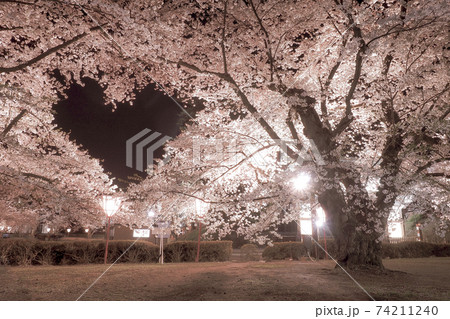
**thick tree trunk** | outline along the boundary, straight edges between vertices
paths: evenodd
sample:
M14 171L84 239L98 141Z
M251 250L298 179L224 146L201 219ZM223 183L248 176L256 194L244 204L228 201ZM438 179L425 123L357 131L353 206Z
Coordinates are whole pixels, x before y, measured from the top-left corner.
M335 240L337 251L333 257L338 261L340 265L353 269L370 268L384 269L381 256L381 242L379 239L381 234L376 233L372 223L367 220L371 213L371 208L368 206L365 214L354 214L351 210L349 211L347 204L341 194L335 190L325 190L319 196L319 202L325 210L327 214L327 222Z
M343 266L354 269L357 268L374 268L385 269L382 263L381 252L382 247L381 241L377 241L373 236L363 232L356 232L351 236L346 236L342 238L336 238L336 242L339 249L338 262Z

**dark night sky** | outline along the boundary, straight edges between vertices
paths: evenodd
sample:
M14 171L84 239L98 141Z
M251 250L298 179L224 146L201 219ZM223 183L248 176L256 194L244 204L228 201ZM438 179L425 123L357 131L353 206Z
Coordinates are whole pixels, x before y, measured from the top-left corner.
M161 92L155 90L153 85L148 86L142 91L138 93L133 105L125 104L118 104L118 108L112 113L111 105L104 105L102 88L94 80L85 79L86 86L73 85L67 90L68 98L54 105L55 115L55 123L64 131L69 133L71 139L88 151L91 156L103 160L103 166L110 175L116 178L116 185L123 187L127 185L119 180L127 180L127 177L137 174L144 177L145 174L126 166L126 155L125 148L127 140L145 128L173 137L179 133L178 123L181 110L172 100ZM164 153L159 149L155 155L159 158Z

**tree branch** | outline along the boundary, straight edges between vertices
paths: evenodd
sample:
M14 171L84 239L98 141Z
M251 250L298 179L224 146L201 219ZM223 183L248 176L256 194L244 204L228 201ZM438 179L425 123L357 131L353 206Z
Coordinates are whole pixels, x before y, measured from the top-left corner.
M9 73L18 71L23 69L31 65L60 50L71 45L76 42L87 36L89 33L85 32L55 47L51 48L34 58L30 60L20 64L13 67L0 67L0 73ZM91 32L101 29L103 25L97 26L90 29Z
M420 22L415 26L408 28L401 29L397 30L394 29L398 27L403 25L399 24L395 25L386 32L385 33L380 35L373 38L367 42L367 46L368 46L377 40L388 36L393 34L397 34L405 32L412 31L425 27L435 22L436 20L437 19L433 19L421 25L420 26ZM426 18L422 19L423 20Z
M8 133L20 120L27 112L26 108L25 110L24 108L8 125L3 131L0 135L0 140L4 138Z
M241 89L235 81L229 74L218 72L213 71L203 70L194 65L181 61L175 62L162 58L166 61L170 63L174 63L178 65L183 66L199 73L206 74L214 75L227 82L231 85L245 107L252 115L255 119L272 139L288 156L294 160L298 159L299 155L294 151L286 144L252 104L248 99L245 93Z
M228 74L227 62L226 58L225 45L225 35L226 21L227 9L227 5L228 1L226 0L224 2L223 27L222 30L222 37L221 46L223 59L224 69L224 73L227 74Z
M274 66L274 62L270 41L269 34L266 28L264 27L263 22L258 13L254 5L253 0L249 0L249 2L252 8L252 10L257 20L259 25L265 36L265 45L267 49L267 55L269 60L270 66L270 82L273 82Z
M333 137L337 136L345 130L351 123L353 121L351 101L359 81L361 75L362 67L363 56L366 50L367 46L362 37L362 33L360 28L355 23L351 14L348 14L349 24L352 25L353 33L355 38L359 40L359 48L355 60L355 68L353 77L350 88L345 98L346 107L344 116L333 131L332 134Z
M291 133L292 138L296 141L296 146L298 150L301 150L302 148L303 147L297 132L292 120L292 110L291 108L288 112L288 115L286 119L286 123Z

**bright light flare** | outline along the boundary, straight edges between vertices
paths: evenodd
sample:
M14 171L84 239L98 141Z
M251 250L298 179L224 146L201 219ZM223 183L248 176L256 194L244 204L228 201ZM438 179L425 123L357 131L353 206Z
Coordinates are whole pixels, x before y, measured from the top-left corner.
M300 173L298 176L292 179L292 182L295 189L300 191L305 189L308 188L311 178L309 174L305 173Z
M325 212L324 211L322 207L318 207L316 210L316 226L320 228L321 227L325 224L326 220Z
M208 212L209 208L209 203L203 201L197 198L195 202L196 209L196 213L198 217L202 217Z
M103 196L101 204L103 209L108 217L110 217L114 215L118 210L120 206L121 202L121 200L120 199L116 197L110 196L104 195L106 196Z
M147 217L153 218L155 216L155 212L153 210L149 210L147 214L149 216Z

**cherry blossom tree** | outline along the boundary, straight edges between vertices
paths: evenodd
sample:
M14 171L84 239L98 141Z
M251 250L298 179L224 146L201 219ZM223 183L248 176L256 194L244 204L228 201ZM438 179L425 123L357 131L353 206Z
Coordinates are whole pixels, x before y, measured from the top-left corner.
M179 28L175 28L174 16L166 15L167 20L159 20L163 52L155 54L163 63L159 65L172 85L207 101L208 107L185 132L197 138L208 136L212 142L236 139L239 134L255 140L260 149L253 150L265 159L257 164L246 159L253 154L252 147L234 148L235 152L245 154L237 160L239 168L226 162L222 152L211 149L210 155L216 154L213 166L189 165L190 151L182 134L177 147L185 152L184 157L173 165L180 168L174 176L172 165L163 178L166 184L169 176L176 180L163 189L153 176L147 184L147 190L163 190L188 196L188 192L176 189L180 184L178 176L186 171L189 189L194 178L210 187L206 200L216 205L216 213L210 215L210 225L224 224L220 213L231 212L226 220L238 220L245 235L260 232L277 222L294 218L298 209L293 204L292 191L283 187L295 171L301 171L306 166L293 168L299 161L299 152L309 139L318 150L324 163L314 163L315 186L310 190L318 195L318 201L327 214L331 229L339 248L338 260L350 266L364 264L380 266L380 241L386 229L389 214L400 194L416 194L417 198L434 199L433 205L443 207L448 219L448 106L445 101L448 94L447 62L444 25L449 20L440 1L425 9L421 2L359 4L348 2L323 3L228 1L191 5L179 2L165 6L165 10L177 16ZM270 150L270 142L292 160L290 173L277 171L276 151ZM234 210L221 208L226 195L235 195ZM241 204L243 193L254 195ZM285 139L293 139L297 145L286 145Z
M326 212L330 228L339 248L337 259L348 266L369 265L381 267L380 247L389 214L399 197L406 194L430 201L448 217L448 104L448 10L444 1L349 1L260 1L254 0L178 1L91 1L2 1L3 10L0 37L5 45L0 62L0 82L30 90L35 97L52 96L65 85L84 76L92 77L104 86L108 100L122 101L133 98L132 90L154 81L170 95L176 94L180 100L203 99L205 107L168 148L173 160L157 174L130 191L130 198L136 199L134 209L144 213L151 202L166 201L161 207L176 223L183 218L182 209L192 207L195 198L211 202L208 224L226 234L233 223L246 234L256 234L273 230L272 225L297 218L299 211L318 202ZM233 144L228 158L218 151L204 151L210 164L192 163L193 149L188 148L201 138ZM289 182L292 177L306 169L314 179L307 194L294 192ZM304 161L301 149L312 148L321 156ZM51 74L56 68L63 81L56 83ZM280 165L280 153L288 160Z
M50 74L58 68L56 65L39 63L46 53L39 55L46 45L51 45L56 40L50 36L45 44L39 40L39 34L33 27L45 29L48 25L40 24L39 15L35 15L33 10L37 8L50 17L50 11L36 3L2 1L0 13L2 22L0 26L1 47L0 72L0 185L0 226L15 231L35 231L40 223L55 230L65 227L78 226L95 228L100 226L104 215L98 202L98 196L115 191L110 178L104 173L99 161L92 158L71 141L68 136L59 130L53 122L52 104L58 101L58 93L63 94L64 87ZM8 61L13 58L15 66L8 68ZM55 49L46 52L56 53Z
M78 226L95 228L101 225L103 214L98 203L98 196L113 191L112 182L104 172L98 160L94 160L85 152L79 150L78 146L71 142L67 135L56 129L55 125L51 124L53 117L48 108L41 107L49 101L38 100L24 90L16 88L4 88L2 96L2 108L0 116L0 124L3 128L0 141L2 147L0 153L0 189L2 194L1 203L0 219L1 223L20 231L34 231L39 224L45 224L48 228L57 229L63 227Z

